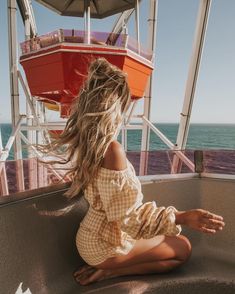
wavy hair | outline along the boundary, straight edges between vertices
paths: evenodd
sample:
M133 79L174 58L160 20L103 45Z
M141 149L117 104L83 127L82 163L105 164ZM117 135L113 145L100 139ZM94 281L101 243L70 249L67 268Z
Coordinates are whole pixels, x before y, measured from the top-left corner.
M71 114L67 121L65 128L58 138L53 140L50 144L43 146L41 150L45 153L56 156L61 159L53 161L53 163L65 164L72 163L71 166L64 176L70 176L72 183L65 195L69 198L76 196L82 190L86 189L87 185L95 178L100 167L106 151L109 145L117 135L122 123L123 117L130 105L131 98L126 75L122 70L111 64L104 58L98 58L90 64L87 77L83 85L77 98L71 108Z

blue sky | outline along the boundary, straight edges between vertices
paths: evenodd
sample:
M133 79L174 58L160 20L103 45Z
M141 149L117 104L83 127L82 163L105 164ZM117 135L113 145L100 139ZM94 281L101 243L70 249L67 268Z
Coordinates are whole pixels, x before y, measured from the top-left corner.
M152 122L179 122L187 78L196 21L199 4L199 0L159 0L157 28L156 55L151 118ZM195 97L191 123L235 123L235 16L235 0L212 0L206 39ZM8 57L7 22L7 1L0 1L0 26L1 30L0 55L0 123L10 122L10 103ZM83 29L83 22L80 18L61 17L32 0L39 35L61 28ZM140 34L142 42L146 44L147 26L148 0L142 0L141 9L141 30ZM101 31L110 31L117 16L105 19L92 21L92 30ZM23 24L18 12L18 38L19 42L24 40ZM133 18L129 26L129 34L134 35ZM24 112L25 98L21 96L21 112ZM143 102L139 102L137 109L138 114L142 112Z

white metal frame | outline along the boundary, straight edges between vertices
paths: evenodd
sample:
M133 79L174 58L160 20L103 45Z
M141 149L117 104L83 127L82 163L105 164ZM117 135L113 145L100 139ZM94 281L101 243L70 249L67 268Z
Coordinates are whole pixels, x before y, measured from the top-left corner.
M16 43L17 45L17 34L16 13L17 9L16 0L8 0L8 23L9 45L9 55L10 77L11 104L11 110L12 124L13 128L15 128L20 119L19 107L19 94L18 75L17 73L18 69L17 48ZM16 133L14 144L14 156L16 161L17 169L16 177L17 185L19 191L24 191L24 175L23 171L22 150L21 143L19 135Z
M2 167L1 165L1 161L0 164L0 182L1 180L0 193L2 193L4 195L10 194L9 193L7 182L7 177L6 173L5 162L2 163ZM3 148L1 132L1 126L0 128L0 157L3 153Z
M129 9L131 10L127 10L123 12L122 12L120 16L115 23L111 32L111 34L115 33L116 34L122 33L125 27L125 24L127 24L131 16L134 11L134 9Z
M84 22L85 34L84 43L89 44L90 44L90 0L84 0L85 9L84 10Z
M201 58L210 8L211 0L200 0L195 36L185 93L185 97L181 117L176 144L172 143L158 128L151 123L150 116L153 76L150 77L144 96L144 105L143 114L139 115L133 113L138 102L134 100L128 115L125 118L122 133L122 143L127 152L127 130L141 129L142 133L140 166L140 178L147 181L157 179L167 179L171 178L178 179L184 177L198 177L199 175L195 173L183 174L173 174L179 171L180 162L184 162L192 172L196 167L182 152L185 148L187 140L190 118ZM4 149L0 138L0 173L2 181L8 182L4 173L5 167L5 163L11 147L14 142L15 158L18 163L17 174L18 189L23 191L24 187L22 160L21 139L28 145L34 144L42 141L42 136L39 134L45 130L58 130L64 128L65 123L57 122L46 122L45 117L45 110L41 102L36 101L36 97L32 97L29 89L21 74L18 70L16 23L16 1L21 11L25 27L25 40L37 35L37 30L32 7L30 0L13 0L8 0L8 9L9 47L10 55L9 59L11 88L12 116L13 131ZM148 164L148 152L142 152L149 151L150 129L175 153L173 162L172 175L165 175L145 176ZM131 15L135 10L136 30L138 49L140 53L139 18L139 0L136 0L136 9L131 9L124 12L119 16L110 34L123 32L123 30L127 31L126 25ZM155 54L157 22L158 0L150 0L148 24L149 22L148 37L148 46L153 52L153 59ZM84 22L86 34L85 43L90 44L90 0L85 0L85 5ZM25 95L27 103L27 115L20 115L19 102L19 87L18 80L19 80ZM200 176L206 177L227 178L235 179L235 176L202 173ZM131 125L131 118L138 118L142 120L142 123L137 125ZM51 167L52 172L60 178L63 176ZM38 185L34 180L38 177L37 172L32 180L37 189ZM8 186L2 186L3 193L7 193ZM28 137L27 139L21 131L28 130ZM21 125L21 121L26 117L27 125ZM39 168L33 164L32 169ZM40 181L39 186L43 184ZM34 153L38 152L34 149Z
M211 3L211 0L201 0L200 2L198 14L192 52L185 92L185 95L183 105L178 132L175 148L177 150L184 150L186 146L188 135L190 123L191 114L193 103L197 82L200 66L201 60L208 22L209 15ZM181 163L177 157L174 157L172 169L172 172L179 172L181 168Z
M136 35L138 50L138 54L140 54L140 37L139 22L139 0L135 0L135 17L136 31Z
M20 8L22 18L24 22L25 28L25 36L26 40L37 35L37 29L35 20L32 6L31 1L27 0L17 0L18 7Z
M153 57L155 56L156 40L157 22L156 22L158 7L158 0L150 0L149 13L148 26L149 24L148 37L148 46L153 53ZM142 137L141 146L140 169L140 175L143 175L147 173L148 159L148 155L147 151L149 150L150 134L150 129L146 121L143 122ZM150 120L151 103L152 95L152 93L153 73L152 73L149 79L145 93L144 98L144 109L143 116Z

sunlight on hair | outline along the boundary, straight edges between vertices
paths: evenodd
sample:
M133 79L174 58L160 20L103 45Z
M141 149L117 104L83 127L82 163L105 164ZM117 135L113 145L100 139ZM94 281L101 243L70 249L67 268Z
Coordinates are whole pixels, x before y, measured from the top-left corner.
M72 182L71 186L65 194L69 199L75 196L82 190L85 190L87 186L97 175L105 154L110 143L116 139L125 115L131 104L131 98L130 91L127 80L127 74L115 66L111 64L104 58L98 58L91 63L89 67L87 77L80 91L71 108L71 113L68 119L64 130L57 139L52 140L52 142L44 146L39 146L40 151L44 152L48 156L53 156L54 160L46 162L50 164L59 164L67 168L66 176L71 178Z

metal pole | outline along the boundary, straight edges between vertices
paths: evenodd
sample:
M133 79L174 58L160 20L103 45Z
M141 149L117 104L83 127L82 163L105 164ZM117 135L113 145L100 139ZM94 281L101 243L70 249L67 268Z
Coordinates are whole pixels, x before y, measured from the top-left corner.
M43 173L43 185L47 184L48 182L48 172L47 168L43 165L39 164L39 173L42 169ZM42 123L46 123L45 107L43 103L41 101L39 104L40 109L40 113L41 121ZM46 135L47 141L48 142L50 142L50 139L48 130L44 131L41 131L40 136L41 134L40 143L44 143L45 137ZM43 133L43 137L42 135ZM40 167L41 166L43 167Z
M33 11L31 0L17 0L17 2L22 19L25 25L25 30L26 28L25 34L27 37L27 39L31 37L35 37L37 34L37 29Z
M53 130L63 130L65 126L65 124L52 124L51 122L47 124L43 123L38 126L32 126L22 125L20 129L21 131L30 130L36 130L41 131L46 130L44 131ZM125 128L129 130L137 130L135 129L141 130L142 128L142 124L134 125L127 124L122 127ZM138 116L137 115L133 115L134 118L138 118Z
M24 23L25 35L25 40L29 40L31 37L35 37L37 33L36 23L35 21L34 14L31 2L31 0L17 0L17 2L22 19ZM25 93L26 99L26 106L27 120L26 122L28 126L34 126L35 120L38 126L38 120L36 114L34 110L35 103L32 98L29 90L27 85L25 85L22 77L20 72L18 72L20 81L22 84L23 89ZM29 189L37 188L37 162L33 159L31 159L32 155L31 149L28 148L28 158L29 182ZM32 144L36 144L36 130L27 130L27 137L31 145Z
M122 138L122 144L125 151L127 152L127 145L128 141L127 140L127 128L123 127L126 126L127 122L126 117L124 117L123 126L121 130Z
M127 118L126 123L127 124L129 124L131 118L137 104L137 100L135 100L132 102L132 106Z
M119 34L123 33L123 34L127 35L127 29L126 25L128 22L130 18L132 13L133 13L134 9L130 9L123 12L122 13L118 18L115 23L112 30L109 35L106 41L106 44L110 44L115 45L116 42L119 36ZM127 39L126 41L127 36L126 35L123 39L123 47L126 47L127 43Z
M135 0L135 19L136 29L137 45L138 54L140 54L140 39L139 24L139 0Z
M150 0L150 7L148 23L149 23L148 38L148 42L149 48L153 53L154 56L156 44L156 33L157 25L156 21L158 6L158 1L156 0ZM140 175L145 175L147 172L147 166L148 160L147 151L149 150L150 130L150 129L147 123L143 120L142 138L141 145L140 167L139 172ZM149 79L144 98L144 111L143 115L150 121L151 99L152 95L152 91L153 73L152 73Z
M181 159L191 171L195 171L195 167L193 162L183 154L180 150L176 151L174 151L174 146L175 146L161 131L157 128L147 119L143 116L143 120L145 120L154 133L172 150L173 150L177 157Z
M85 0L84 3L85 7L84 8L84 19L85 29L84 27L85 31L85 40L84 40L86 44L90 44L90 0Z
M17 64L18 60L17 55L17 39L16 10L17 12L16 0L8 0L8 25L9 47L9 59L10 79L11 101L11 105L12 127L14 128L19 120L20 116L19 111L19 92L18 79ZM21 141L19 135L17 135L14 145L14 156L16 161L17 171L17 186L19 191L24 190L24 176L23 169L22 154Z
M0 193L3 195L7 195L9 194L8 185L6 170L5 166L5 162L2 163L3 164L2 171L0 168ZM0 128L0 157L2 156L3 146L2 142L1 127ZM1 165L1 161L0 164Z
M198 76L199 72L201 59L208 21L211 2L211 0L201 0L200 2L195 33L191 59L186 86L184 101L182 109L175 150L185 150L186 145L187 141L190 122L191 114L196 86ZM181 171L181 164L178 158L174 156L173 160L172 173Z
M25 21L25 40L30 40L30 22L28 16Z
M38 182L38 187L43 187L47 185L47 181L46 178L47 174L46 172L46 168L44 165L37 161ZM45 122L44 121L44 111L42 103L39 103L38 101L36 109L37 111L37 117L40 117L41 121ZM38 144L42 144L45 143L44 140L43 132L42 131L41 132L37 132L37 142ZM44 133L48 135L49 138L49 136L46 130Z
M127 10L123 12L122 13L118 18L116 21L110 34L114 34L113 33L117 34L122 33L123 29L123 23L127 24L134 10L135 9L129 9L131 10Z

